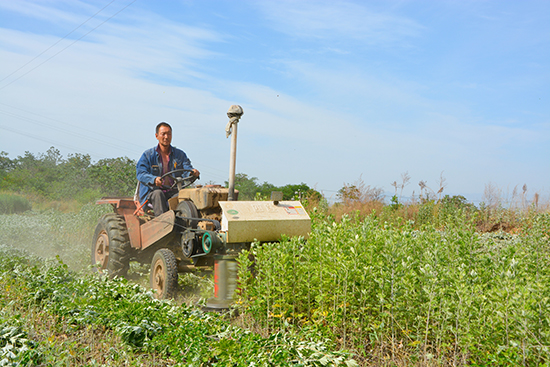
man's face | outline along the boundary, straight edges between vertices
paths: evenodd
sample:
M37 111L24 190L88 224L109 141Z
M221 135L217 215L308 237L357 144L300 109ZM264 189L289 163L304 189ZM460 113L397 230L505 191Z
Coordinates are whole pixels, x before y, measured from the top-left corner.
M158 133L155 134L155 136L159 142L160 145L164 147L168 147L171 143L172 137L172 132L170 128L165 126L161 126L159 129Z

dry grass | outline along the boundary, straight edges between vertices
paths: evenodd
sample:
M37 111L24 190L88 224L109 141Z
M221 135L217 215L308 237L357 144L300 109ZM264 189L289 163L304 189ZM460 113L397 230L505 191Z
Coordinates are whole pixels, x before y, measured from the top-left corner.
M380 212L384 206L384 198L382 189L366 185L361 177L353 183L348 183L344 184L343 188L339 191L338 196L340 202L333 204L328 210L328 214L332 215L336 220L340 220L342 216L346 214L363 218L375 212Z
M502 231L512 233L520 231L522 226L529 225L533 216L538 213L545 213L550 212L550 200L543 200L541 195L537 192L529 197L527 184L523 184L521 188L515 186L511 194L505 193L493 183L489 183L485 187L484 193L480 207L477 228L479 232L493 232Z
M550 212L550 199L544 199L540 193L529 194L528 185L516 186L510 195L492 183L488 183L485 187L482 203L476 207L472 204L465 202L450 206L446 203L442 194L446 185L444 177L440 177L439 188L436 192L428 187L425 181L420 181L420 197L413 196L408 202L401 202L402 189L409 183L410 177L405 173L401 177L402 183L394 182L396 202L389 204L385 203L382 189L369 186L360 178L354 183L346 183L338 194L339 201L331 206L326 207L323 213L331 216L338 221L345 215L356 218L360 220L373 213L382 220L393 223L402 223L413 220L418 226L425 224L432 224L438 227L445 226L445 218L450 212L458 213L459 209L475 222L476 229L480 232L495 232L502 231L516 234L524 225L529 225L531 219L535 214ZM311 202L307 209L309 210L316 206L317 202Z

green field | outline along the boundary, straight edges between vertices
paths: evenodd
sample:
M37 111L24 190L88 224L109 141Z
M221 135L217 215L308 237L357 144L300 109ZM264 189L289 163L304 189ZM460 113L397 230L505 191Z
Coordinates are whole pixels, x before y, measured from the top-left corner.
M437 226L382 215L346 216L337 221L323 213L312 211L313 229L308 241L299 238L285 239L279 243L253 246L254 265L246 252L240 258L240 288L233 316L203 313L198 306L209 294L212 282L208 275L200 274L180 277L181 292L175 301L156 301L144 286L147 269L133 269L132 280L99 278L89 267L91 237L98 217L109 208L87 204L77 213L63 213L53 210L0 216L0 306L0 365L61 365L131 366L148 365L234 366L317 366L504 365L548 365L550 361L550 214L532 213L520 219L514 235L505 232L479 233L479 216L466 215L460 210L438 217Z
M352 351L363 365L547 365L550 361L550 214L536 216L519 234L495 233L477 234L473 223L458 215L449 219L445 227L438 229L428 225L416 230L412 222L393 226L372 216L358 222L344 218L340 223L316 217L311 236L307 243L298 239L252 248L256 260L255 277L241 272L243 283L240 307L259 327L277 330L298 327L323 335L344 349ZM242 263L247 261L246 254L242 254Z
M192 275L180 277L181 293L174 301L157 301L147 288L143 287L146 269L137 269L131 274L133 281L100 277L89 268L91 236L98 218L108 207L87 205L78 213L61 213L54 211L13 215L0 215L0 316L0 365L5 366L137 366L150 365L173 366L250 366L280 366L284 365L307 366L333 365L354 366L351 355L340 351L329 341L304 332L253 332L242 326L241 318L204 312L195 303L204 303L200 293L209 298L210 276Z

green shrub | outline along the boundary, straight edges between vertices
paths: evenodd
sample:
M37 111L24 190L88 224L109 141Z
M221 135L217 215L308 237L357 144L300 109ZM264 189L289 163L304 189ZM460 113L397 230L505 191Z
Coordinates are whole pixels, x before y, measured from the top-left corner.
M26 211L31 210L32 206L30 202L25 198L21 196L14 194L8 194L4 193L0 195L0 214L10 214L21 213Z
M307 243L297 238L250 248L255 264L250 263L249 253L245 252L240 255L240 311L260 327L272 332L293 327L315 329L320 334L359 354L373 365L392 365L386 360L405 361L405 365L508 365L522 360L524 365L542 365L550 363L550 351L539 346L550 344L550 321L546 311L550 306L550 250L548 246L550 215L541 214L519 235L500 233L480 234L475 232L474 221L459 208L454 216L446 218L444 230L425 222L420 231L413 222L390 224L372 216L359 223L344 217L340 222L316 217ZM433 205L425 205L425 216L430 216Z

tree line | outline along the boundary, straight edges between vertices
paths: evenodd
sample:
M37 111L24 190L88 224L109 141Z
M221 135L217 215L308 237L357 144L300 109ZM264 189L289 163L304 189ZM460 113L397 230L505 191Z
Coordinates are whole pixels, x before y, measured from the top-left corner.
M103 159L93 163L89 154L70 154L65 159L57 148L52 147L44 153L34 154L28 151L14 159L10 159L7 152L0 152L0 190L41 197L52 200L74 200L84 203L92 201L103 196L132 196L136 186L135 169L136 161L125 157Z
M17 193L23 195L31 195L53 200L75 200L81 203L87 203L105 196L133 196L137 184L135 171L136 161L127 157L108 158L93 162L90 155L77 153L63 157L58 149L52 147L44 153L34 154L28 151L14 159L10 159L7 152L0 151L0 191ZM269 199L272 191L282 191L284 200L316 197L321 198L321 194L304 183L296 184L290 184L278 187L267 182L260 183L258 179L239 172L236 176L235 187L239 192L239 200L248 200ZM225 187L229 186L226 180Z
M239 200L269 200L273 191L279 191L283 193L283 200L292 200L313 199L318 201L322 198L322 194L311 188L306 183L294 184L289 184L282 186L276 186L267 182L260 183L257 177L250 177L246 174L242 173L237 173L235 179L235 187L239 192ZM226 181L224 186L228 187L228 182Z

